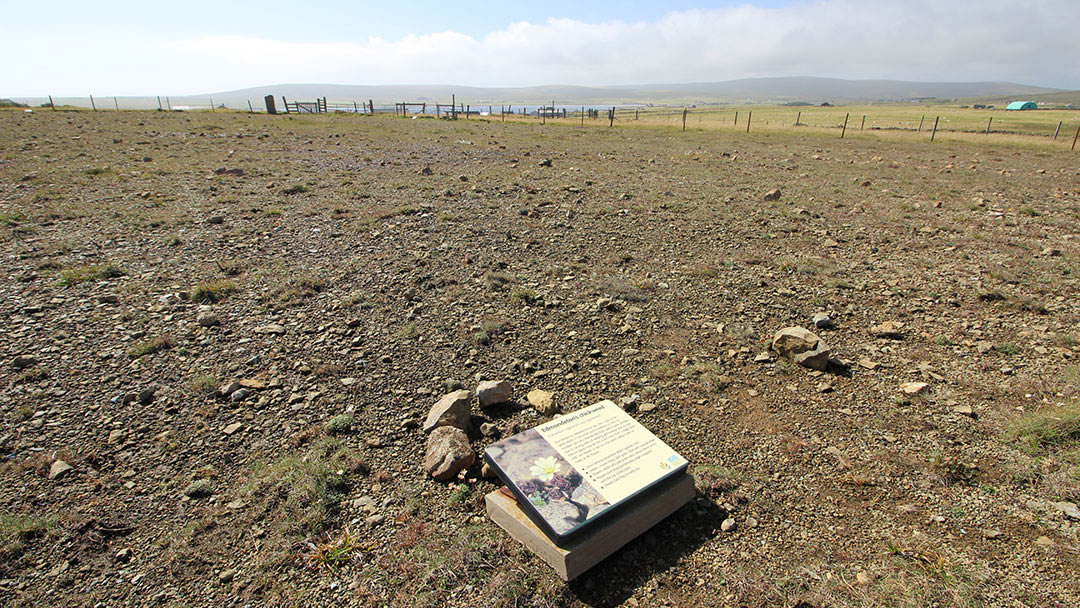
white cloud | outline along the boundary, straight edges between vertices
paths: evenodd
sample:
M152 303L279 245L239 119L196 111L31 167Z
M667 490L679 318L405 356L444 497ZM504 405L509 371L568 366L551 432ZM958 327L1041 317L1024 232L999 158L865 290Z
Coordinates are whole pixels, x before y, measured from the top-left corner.
M85 78L87 85L134 93L210 91L285 82L325 82L355 84L454 84L484 86L517 86L541 84L594 85L728 80L734 78L796 75L923 80L1003 80L1080 89L1080 38L1074 31L1080 20L1080 2L1043 0L1034 2L891 0L870 3L853 0L822 0L769 9L746 5L724 9L672 12L654 22L585 23L569 19L551 19L543 23L515 22L479 38L453 32L419 34L391 40L289 42L237 36L213 36L161 42L118 41L110 51L97 51L106 61L82 66L83 72L66 76L56 68L48 75L55 80Z

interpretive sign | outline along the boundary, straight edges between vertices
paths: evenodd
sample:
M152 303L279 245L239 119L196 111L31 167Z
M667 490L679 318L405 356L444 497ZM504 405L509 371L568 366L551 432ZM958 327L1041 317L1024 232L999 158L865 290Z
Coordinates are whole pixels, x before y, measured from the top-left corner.
M484 451L484 458L516 497L522 511L556 542L564 540L666 480L684 473L688 464L685 459L611 401L602 401L493 444Z

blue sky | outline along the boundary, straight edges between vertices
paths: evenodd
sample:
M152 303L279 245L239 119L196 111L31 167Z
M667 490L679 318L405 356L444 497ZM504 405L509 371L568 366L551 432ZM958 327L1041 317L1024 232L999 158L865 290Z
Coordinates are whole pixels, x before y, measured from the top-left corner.
M809 76L967 81L1002 80L1064 88L1080 88L1079 2L1075 0L1033 0L1022 3L993 0L824 0L776 2L462 2L365 3L322 1L301 9L302 3L272 0L231 2L32 2L0 0L0 36L9 52L0 66L0 96L197 94L292 81L355 84L446 84L494 86L627 84L724 80L744 77Z

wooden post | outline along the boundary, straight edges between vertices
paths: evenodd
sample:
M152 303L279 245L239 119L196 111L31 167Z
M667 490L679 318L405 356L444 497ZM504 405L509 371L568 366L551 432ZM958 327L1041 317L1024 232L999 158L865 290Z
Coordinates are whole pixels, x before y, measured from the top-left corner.
M250 100L247 100L247 101L249 108L249 113L254 113L253 108L251 103Z
M610 111L609 112L609 127L613 127L613 123L615 114L615 107L612 107Z
M212 98L210 98L210 107L212 112L216 111L215 110L215 107Z
M90 97L89 98L92 106L92 110L96 112L96 108L92 94L88 96Z
M290 113L289 107L286 99L283 94L282 98L283 104L283 106L286 114Z
M369 99L369 105L370 113L373 114L374 114L374 109L373 100Z
M845 114L845 119L843 124L841 136L841 139L843 139L846 132L846 127L848 120L849 116L849 112Z
M451 116L451 120L457 120L456 101L456 96L452 93Z
M1071 146L1070 150L1075 150L1077 139L1080 138L1080 125L1078 125L1077 131Z
M987 135L989 134L993 118L992 116L988 119L988 123L984 134Z
M581 108L581 115L580 119L582 128L584 126L584 122L585 110L583 105Z
M865 113L862 117L862 123L861 121L860 131L864 130L866 117Z
M801 111L799 111L797 115L797 120L796 118L795 127L800 126L801 115Z
M738 111L735 112L734 122L733 124L737 126L738 115Z
M639 120L639 110L635 109L635 121Z
M49 97L49 103L52 110L55 111L55 106L53 100L53 99L50 94ZM159 99L159 106L160 104L160 97Z
M506 109L502 106L501 107L501 113L500 111L501 122L505 122Z
M163 107L161 101L160 96L157 96L157 100L159 105L159 111L163 111Z
M752 110L748 111L746 132L749 133L752 116Z
M931 138L931 140L929 141L933 142L936 135L936 131L938 126L938 122L940 117L939 116L935 118L935 121Z
M355 113L359 114L359 111L357 103L354 101L353 100L354 112Z
M168 95L166 98L166 106L168 111L171 112L171 101Z
M688 110L684 106L684 109L682 115L682 131L685 132L686 128L686 121Z
M1057 138L1061 128L1062 124L1063 121L1059 121L1059 123L1056 130L1055 131L1053 139L1056 141Z
M471 112L471 105L466 105L466 109L465 113L466 119L467 121L469 119L469 115Z
M118 105L118 101L116 96L114 96L114 106L116 111L118 112L119 110Z
M921 133L921 129L922 129L925 116L923 115L920 120L918 131L919 132Z

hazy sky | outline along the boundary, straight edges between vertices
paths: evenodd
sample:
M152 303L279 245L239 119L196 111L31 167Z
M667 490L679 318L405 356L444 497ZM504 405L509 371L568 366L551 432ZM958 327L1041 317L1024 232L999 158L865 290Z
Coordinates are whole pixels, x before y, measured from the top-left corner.
M0 1L0 36L6 53L0 64L0 96L197 94L279 83L394 84L452 84L482 86L585 85L718 81L744 77L817 76L943 81L997 80L1080 90L1080 0L882 0L873 2L846 0L751 2L563 2L467 2L417 0L410 2L335 2L221 1Z

